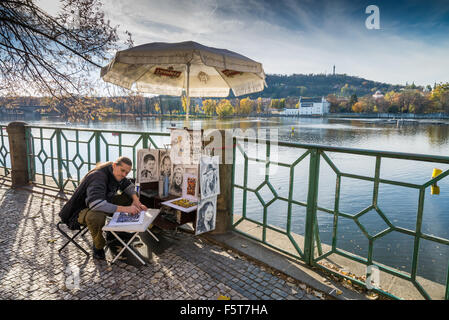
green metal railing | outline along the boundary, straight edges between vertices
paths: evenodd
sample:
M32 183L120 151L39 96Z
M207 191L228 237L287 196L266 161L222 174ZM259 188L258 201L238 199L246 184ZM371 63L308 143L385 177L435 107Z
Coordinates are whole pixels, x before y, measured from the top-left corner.
M114 160L119 156L127 156L136 164L136 153L138 149L152 147L156 148L163 147L164 141L159 141L159 147L156 142L157 138L162 139L169 137L169 133L104 130L77 128L66 128L46 126L36 126L26 125L26 132L29 179L38 185L52 186L62 191L75 189L84 175L90 170L95 167L96 163ZM135 166L133 166L133 176L135 179Z
M382 159L394 159L427 162L449 165L449 157L390 152L380 152L376 151L283 142L276 142L278 148L289 148L289 154L298 154L297 158L290 163L270 160L272 141L245 137L234 137L233 170L232 184L233 190L231 225L234 231L303 261L309 265L324 269L333 274L347 279L365 287L365 282L352 276L337 272L320 262L332 255L337 255L368 266L375 266L381 271L411 282L425 299L430 299L429 295L417 280L418 253L421 240L426 240L442 245L449 246L449 239L433 236L422 231L425 192L432 185L449 175L449 170L445 170L438 176L420 184L384 179L380 177ZM418 207L415 230L396 226L381 209L378 202L380 183L414 189L419 191ZM410 275L399 270L374 262L373 257L373 248L375 242L393 231L413 237L414 241ZM343 177L372 182L373 184L371 205L354 215L342 212L339 207L340 201L341 181ZM337 247L338 221L341 216L355 222L358 227L368 240L368 251L367 258L352 254ZM329 153L336 154L366 156L375 160L374 176L369 176L342 172L330 157ZM336 174L334 208L326 208L318 205L318 186L320 178L320 164L323 160ZM294 190L295 168L301 163L305 163L308 156L308 180L306 201L299 201L293 198ZM330 214L332 219L332 241L330 250L324 254L318 228L317 211ZM286 229L281 229L267 223L268 215L267 208L276 201L287 202L287 214ZM269 166L283 167L289 169L288 197L280 195L270 181ZM371 210L375 210L388 227L384 230L371 236L359 218ZM299 238L292 231L292 205L303 207L305 211L305 229L303 243L299 244ZM248 187L248 177L250 162L258 163L265 167L265 178L257 187ZM263 208L263 219L255 219L248 216L248 197L250 193L254 194ZM290 240L289 245L294 247L294 251L285 249L267 238L267 230ZM251 157L245 145L264 145L266 149L265 156ZM261 195L261 189L269 187L274 197L270 201L266 202ZM449 299L449 266L446 277L445 299ZM237 165L243 166L243 178L240 171L238 177L244 184L236 183ZM378 288L372 290L394 298L400 298ZM241 202L237 203L234 195L237 191L242 193ZM243 163L236 164L237 154L243 159ZM241 208L241 214L234 214L236 210ZM257 234L251 231L261 229L261 233ZM257 226L251 229L244 224Z
M426 190L449 175L449 169L445 170L439 175L422 183L415 183L399 181L382 178L381 169L385 159L408 160L449 165L449 157L375 151L282 142L250 138L234 137L233 152L232 197L232 224L233 230L300 260L312 266L320 268L364 286L364 282L334 271L321 263L332 255L337 255L367 266L375 266L382 271L411 283L425 299L430 299L429 295L417 279L418 269L418 254L423 240L449 247L449 239L439 237L426 233L422 229L425 195ZM54 187L61 191L72 190L76 188L83 176L99 162L114 160L119 156L124 155L130 157L135 164L137 149L150 147L160 148L169 143L169 133L86 129L26 125L26 133L29 179L35 183ZM392 222L379 205L379 184L403 187L418 191L416 223L414 229L401 227ZM413 250L410 274L378 263L373 256L374 243L392 232L397 232L413 238ZM355 214L349 214L340 209L342 177L373 183L370 205ZM340 248L337 239L339 232L338 223L340 218L351 219L368 240L368 251L366 257L352 254ZM372 175L357 174L346 172L332 160L330 154L363 156L373 159L374 171ZM319 198L320 168L322 164L326 164L336 176L333 207L319 206ZM281 228L269 223L269 209L276 202L281 202L286 205L286 215L285 228ZM371 235L361 220L369 211L375 211L387 226L384 230ZM331 242L328 246L321 241L317 212L328 214L332 221ZM288 177L284 182L288 189L286 194L282 194L274 185L270 172L272 166L282 167L288 171ZM304 199L298 200L296 196L295 181L295 174L300 171L298 167L307 164L307 180L302 187L306 190ZM304 228L304 236L299 238L293 230L297 223L292 218L294 207L303 209L305 213ZM9 156L7 145L7 137L1 127L0 167L9 173L6 163ZM255 187L249 186L256 180L249 174L252 161L259 164L264 168L263 181ZM262 208L260 220L251 217L247 209L250 194L255 196ZM290 161L283 159L279 161L273 159L275 155L274 144L279 148L289 148L288 154L296 157ZM265 149L262 157L252 157L245 148L245 144L264 145ZM272 233L280 235L288 240L293 250L283 248L271 238ZM247 223L256 225L261 232L260 237L241 229ZM237 174L237 155L243 158L243 175ZM445 298L449 300L449 267L446 274ZM234 195L237 190L242 193L241 201L237 203ZM264 190L272 194L272 199L266 201L263 196ZM380 289L372 289L382 294L397 297ZM235 214L237 206L242 208L241 215ZM134 165L133 177L137 176ZM238 177L242 183L236 181Z
M6 176L10 175L10 168L11 170L10 163L9 140L6 130L6 126L2 125L0 125L0 168L3 170L0 170L0 175L2 176Z

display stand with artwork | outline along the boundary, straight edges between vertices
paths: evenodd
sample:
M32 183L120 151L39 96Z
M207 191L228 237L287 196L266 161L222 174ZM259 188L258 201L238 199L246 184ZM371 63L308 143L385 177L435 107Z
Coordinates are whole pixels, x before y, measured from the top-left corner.
M198 177L190 174L184 174L183 179L182 188L182 192L181 197L171 200L162 203L162 204L180 211L185 212L191 212L197 209L198 201Z
M202 131L196 132L186 129L172 129L170 135L171 146L169 150L145 150L139 153L139 159L138 166L145 169L138 171L142 174L139 178L140 182L150 179L148 171L152 172L153 168L157 168L151 179L157 174L158 188L162 216L174 215L176 223L180 225L189 222L193 223L196 235L214 230L215 226L217 207L217 197L220 193L219 174L219 156L208 156L203 154ZM154 167L149 155L155 155L155 151L158 151ZM164 197L171 199L164 202Z
M200 182L201 198L199 202L197 211L195 235L211 231L215 229L216 214L217 208L217 197L220 193L219 174L219 157L215 156L211 157L202 155L200 159Z

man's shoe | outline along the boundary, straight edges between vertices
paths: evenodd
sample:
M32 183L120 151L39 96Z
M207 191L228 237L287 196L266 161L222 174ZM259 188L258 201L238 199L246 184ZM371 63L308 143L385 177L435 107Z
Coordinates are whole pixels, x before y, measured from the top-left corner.
M96 258L94 259L105 260L105 254L104 249L97 249L94 244L93 249L93 257Z

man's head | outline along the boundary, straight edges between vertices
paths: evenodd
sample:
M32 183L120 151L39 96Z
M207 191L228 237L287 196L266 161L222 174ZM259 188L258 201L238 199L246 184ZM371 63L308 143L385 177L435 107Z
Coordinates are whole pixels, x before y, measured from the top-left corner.
M112 164L113 174L116 180L120 181L128 175L131 170L132 166L132 161L128 158L123 156L121 157L120 157Z
M171 160L169 156L165 156L162 161L162 166L161 168L162 174L166 175L170 175L171 171Z
M144 162L144 168L149 171L152 172L154 172L155 166L155 158L152 154L148 154L146 155L145 155L143 160Z
M214 182L214 179L216 168L215 168L210 164L209 163L204 173L205 177L207 183L211 183Z
M176 186L181 186L182 184L183 175L182 174L182 169L178 168L174 170L174 172L173 181Z

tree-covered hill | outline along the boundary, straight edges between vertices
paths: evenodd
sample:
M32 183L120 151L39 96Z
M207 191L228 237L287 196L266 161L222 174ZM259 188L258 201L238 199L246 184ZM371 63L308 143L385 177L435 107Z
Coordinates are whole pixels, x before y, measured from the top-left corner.
M283 98L295 96L326 96L329 94L334 94L348 97L355 94L359 97L368 94L372 94L379 90L383 93L394 90L398 91L405 86L382 83L344 74L311 74L307 75L303 74L284 75L268 74L266 80L268 86L263 92L250 95L251 98L261 97L270 98Z

